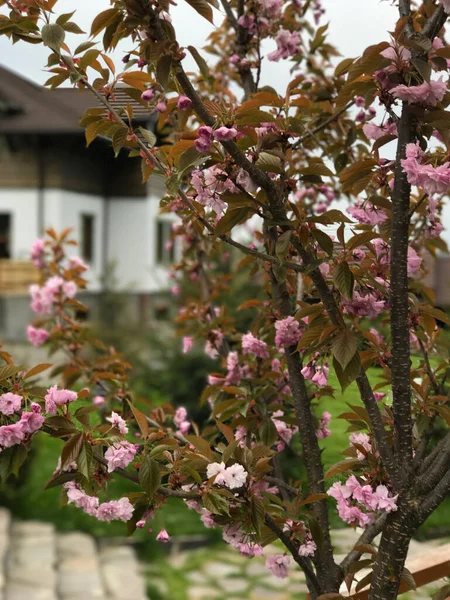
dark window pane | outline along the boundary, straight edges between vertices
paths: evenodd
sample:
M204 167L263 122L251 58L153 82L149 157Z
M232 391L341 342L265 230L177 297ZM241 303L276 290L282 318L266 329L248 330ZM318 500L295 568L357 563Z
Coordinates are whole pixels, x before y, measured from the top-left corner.
M10 245L11 241L11 215L7 213L0 213L0 258L7 259L11 257Z
M87 262L92 263L94 260L94 234L95 218L93 215L89 215L83 214L81 217L81 246L82 258Z
M156 248L156 256L157 264L167 265L171 265L174 261L175 254L173 241L171 238L172 222L164 220L159 220L157 223Z

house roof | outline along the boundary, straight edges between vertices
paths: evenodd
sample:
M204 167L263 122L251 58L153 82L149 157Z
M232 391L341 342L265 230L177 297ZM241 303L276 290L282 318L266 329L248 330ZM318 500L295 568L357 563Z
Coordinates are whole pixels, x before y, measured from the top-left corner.
M101 102L88 90L81 90L73 88L59 88L55 90L49 90L0 65L0 134L26 133L45 134L84 133L79 124L80 119L88 108L101 107ZM119 88L111 102L115 109L129 104L133 106L135 120L142 122L153 120L151 114L145 107L130 97L124 90Z

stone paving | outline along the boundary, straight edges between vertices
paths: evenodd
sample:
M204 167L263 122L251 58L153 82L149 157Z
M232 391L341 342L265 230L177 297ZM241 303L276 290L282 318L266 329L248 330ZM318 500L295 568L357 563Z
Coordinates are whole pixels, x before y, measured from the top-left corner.
M146 592L146 582L133 549L127 546L109 546L99 547L92 537L83 533L57 533L52 524L29 521L12 521L9 512L0 507L0 600L148 600Z
M95 539L83 532L57 533L51 524L31 521L12 521L8 511L0 507L0 600L305 600L307 590L302 572L291 565L288 578L284 580L275 578L266 569L262 558L245 559L225 545L181 552L176 549L164 560L158 559L144 565L140 564L132 547L122 544L98 544ZM332 531L333 542L338 552L343 555L354 546L360 532L347 529ZM429 600L442 581L400 597L405 600ZM439 541L424 544L412 541L409 556L418 556L432 546L439 546ZM265 554L283 552L276 545L265 547ZM147 584L151 594L146 593Z
M149 595L154 600L306 600L307 590L303 573L291 563L288 579L279 579L272 576L264 566L265 559L257 557L249 560L242 557L226 546L186 552L177 552L169 556L164 567L160 563L147 565L146 569L148 573L150 590L155 590ZM332 536L335 547L342 558L355 544L361 532L347 529L333 531ZM421 588L417 591L399 596L403 600L429 600L437 589L446 582L442 581ZM410 556L416 556L431 546L439 546L439 541L423 544L412 540L410 548ZM267 546L264 554L282 552L278 546ZM183 581L184 586L179 583L175 590L171 583L177 579Z

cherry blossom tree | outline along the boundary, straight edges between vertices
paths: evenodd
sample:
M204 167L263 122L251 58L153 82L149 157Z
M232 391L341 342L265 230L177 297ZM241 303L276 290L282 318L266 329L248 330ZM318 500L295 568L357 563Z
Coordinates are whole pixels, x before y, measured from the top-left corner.
M47 230L47 238L34 243L31 256L42 275L42 283L31 287L32 307L38 318L27 330L31 344L65 352L66 361L52 372L62 380L48 389L38 388L32 378L51 365L39 365L26 372L1 350L0 467L3 476L18 472L34 434L40 430L63 441L60 463L48 486L61 486L66 500L97 519L126 521L130 532L145 525L169 497L177 497L200 515L205 526L222 528L224 540L247 558L264 554L264 546L276 540L286 549L267 557L267 567L276 577L285 577L292 560L304 571L312 599L338 598L342 583L350 584L362 566L372 570L357 586L370 585L370 600L396 599L401 584L411 585L411 575L404 569L410 538L450 492L450 435L445 431L450 419L446 382L448 366L442 324L449 321L424 281L427 257L443 250L441 210L450 187L448 87L449 50L443 34L450 2L398 0L399 19L381 42L364 50L359 58L336 61L337 52L328 42L320 0L220 0L185 0L204 19L224 22L212 31L205 50L179 47L167 0L111 0L111 7L94 18L89 39L72 50L65 41L65 32L82 33L70 14L58 14L58 0L0 0L3 11L0 32L16 42L42 43L49 48L49 88L69 83L92 95L94 107L82 119L88 145L98 134L111 139L114 153L125 152L142 163L143 180L163 175L168 187L160 209L178 216L172 237L184 250L173 277L195 281L198 296L190 298L176 319L185 353L198 343L217 364L199 401L210 405L210 420L201 431L183 407L143 407L133 397L127 380L131 366L111 348L104 347L74 315L85 308L75 297L86 285L83 262L67 253L71 233ZM320 441L334 431L322 399L336 393L328 381L331 369L343 391L355 382L361 399L342 416L349 421L349 441L341 448L346 459L325 472ZM266 302L250 297L239 307L255 315L250 331L239 332L227 310L217 302L231 281L213 266L226 258L237 271L249 267L266 292ZM335 510L346 524L364 529L357 545L338 563L330 540L330 514ZM292 76L286 90L259 85L265 62L290 62ZM132 99L157 114L157 132L133 126ZM130 493L122 499L109 499L106 487L112 473L130 480ZM290 451L304 468L304 481L295 480L283 467L283 454ZM110 55L124 39L130 48L119 68ZM113 100L119 85L130 97L130 105L117 111ZM188 73L184 65L188 52L196 63L198 72ZM395 159L383 157L387 143L396 146ZM377 365L380 375L374 385L366 372ZM248 244L236 233L244 228L252 235ZM172 532L161 531L156 539L165 543ZM378 548L372 541L381 533Z

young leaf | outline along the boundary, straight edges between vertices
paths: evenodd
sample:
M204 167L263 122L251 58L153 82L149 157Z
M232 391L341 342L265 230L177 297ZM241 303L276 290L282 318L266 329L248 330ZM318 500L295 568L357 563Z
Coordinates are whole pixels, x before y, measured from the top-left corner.
M354 283L354 276L347 262L342 262L337 264L334 270L333 276L333 280L337 288L341 293L348 301L352 299Z
M61 470L63 470L71 463L75 461L78 457L80 453L83 446L84 440L84 434L81 432L79 432L74 435L68 440L63 448L61 456Z
M335 337L332 344L332 350L334 358L339 362L344 371L351 360L357 351L357 339L355 335L351 330L346 328Z
M142 487L151 502L160 484L161 478L161 474L159 465L155 459L148 456L146 456L141 465L139 471L139 481Z
M361 370L361 363L360 358L358 353L355 353L353 357L348 364L344 370L336 359L333 359L333 366L340 384L343 391L357 378Z
M60 53L59 52L65 38L65 33L63 28L57 23L51 24L46 24L42 27L41 32L41 36L44 43L46 45L56 52Z

